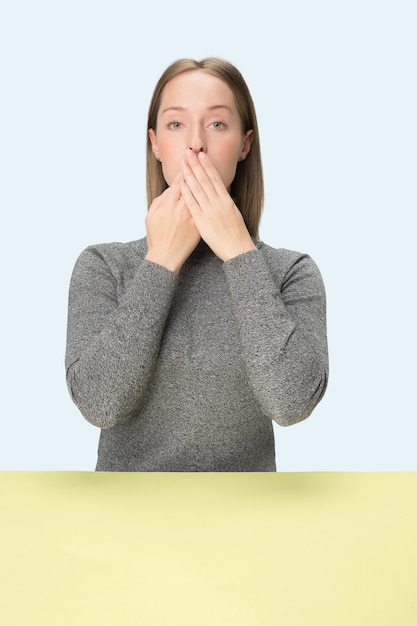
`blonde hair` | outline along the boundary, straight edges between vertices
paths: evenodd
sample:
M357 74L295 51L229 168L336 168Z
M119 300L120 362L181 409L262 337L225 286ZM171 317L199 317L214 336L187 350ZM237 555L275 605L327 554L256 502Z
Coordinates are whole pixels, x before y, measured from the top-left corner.
M253 101L247 85L238 69L227 61L214 57L209 57L199 61L191 59L180 59L172 63L164 72L157 83L150 103L148 117L147 136L146 179L148 205L167 188L167 184L163 175L161 163L157 161L153 153L148 131L151 128L156 131L157 117L160 106L163 89L169 81L180 74L194 70L201 70L219 78L228 85L234 95L237 108L241 119L243 132L253 129L253 138L251 148L246 158L238 163L235 177L231 186L231 194L243 217L249 232L256 239L259 235L259 225L263 207L264 195L263 177L258 126Z

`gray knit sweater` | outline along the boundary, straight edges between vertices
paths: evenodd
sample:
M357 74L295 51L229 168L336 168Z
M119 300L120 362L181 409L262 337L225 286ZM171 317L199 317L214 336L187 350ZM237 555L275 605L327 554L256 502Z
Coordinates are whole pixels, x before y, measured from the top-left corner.
M284 427L307 418L323 395L327 384L328 365L326 331L325 292L318 268L308 255L256 243L258 248L222 263L202 241L184 265L179 276L156 264L145 260L147 246L145 238L134 242L102 244L87 248L77 260L70 284L66 364L68 386L73 400L88 421L101 428L96 470L118 471L276 471L272 419Z

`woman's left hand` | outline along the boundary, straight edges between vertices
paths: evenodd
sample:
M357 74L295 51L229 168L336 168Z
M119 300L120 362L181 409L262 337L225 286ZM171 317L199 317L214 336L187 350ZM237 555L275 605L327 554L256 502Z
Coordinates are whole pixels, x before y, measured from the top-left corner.
M220 176L207 154L201 152L197 155L191 150L187 150L181 167L184 178L180 186L183 197L201 237L221 260L226 261L234 257L256 248L253 242L240 212L233 201Z

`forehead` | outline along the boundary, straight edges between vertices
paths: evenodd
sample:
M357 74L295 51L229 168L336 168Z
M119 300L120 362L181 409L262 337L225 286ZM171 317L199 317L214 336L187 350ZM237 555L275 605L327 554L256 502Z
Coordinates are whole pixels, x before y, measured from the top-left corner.
M176 107L189 108L194 107L205 108L209 108L213 106L226 106L237 112L233 93L227 84L221 79L202 70L191 70L178 75L169 81L165 86L162 93L159 112L163 112L168 107Z

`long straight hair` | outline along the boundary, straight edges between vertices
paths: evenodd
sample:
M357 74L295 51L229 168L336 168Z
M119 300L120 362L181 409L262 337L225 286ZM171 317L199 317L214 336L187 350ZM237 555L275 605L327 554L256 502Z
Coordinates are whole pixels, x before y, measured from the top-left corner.
M246 83L238 69L228 61L215 57L209 57L199 61L191 59L180 59L172 63L164 72L157 83L150 103L148 117L147 136L146 180L148 208L155 197L159 196L167 187L162 170L162 166L153 153L148 131L151 127L156 132L157 120L163 89L170 80L185 72L200 70L217 77L227 84L234 95L235 101L241 120L243 134L249 130L253 130L253 138L250 151L245 159L237 164L236 174L231 186L231 194L244 219L246 225L251 236L258 238L260 221L263 208L264 194L263 175L258 127L255 109L251 94Z

